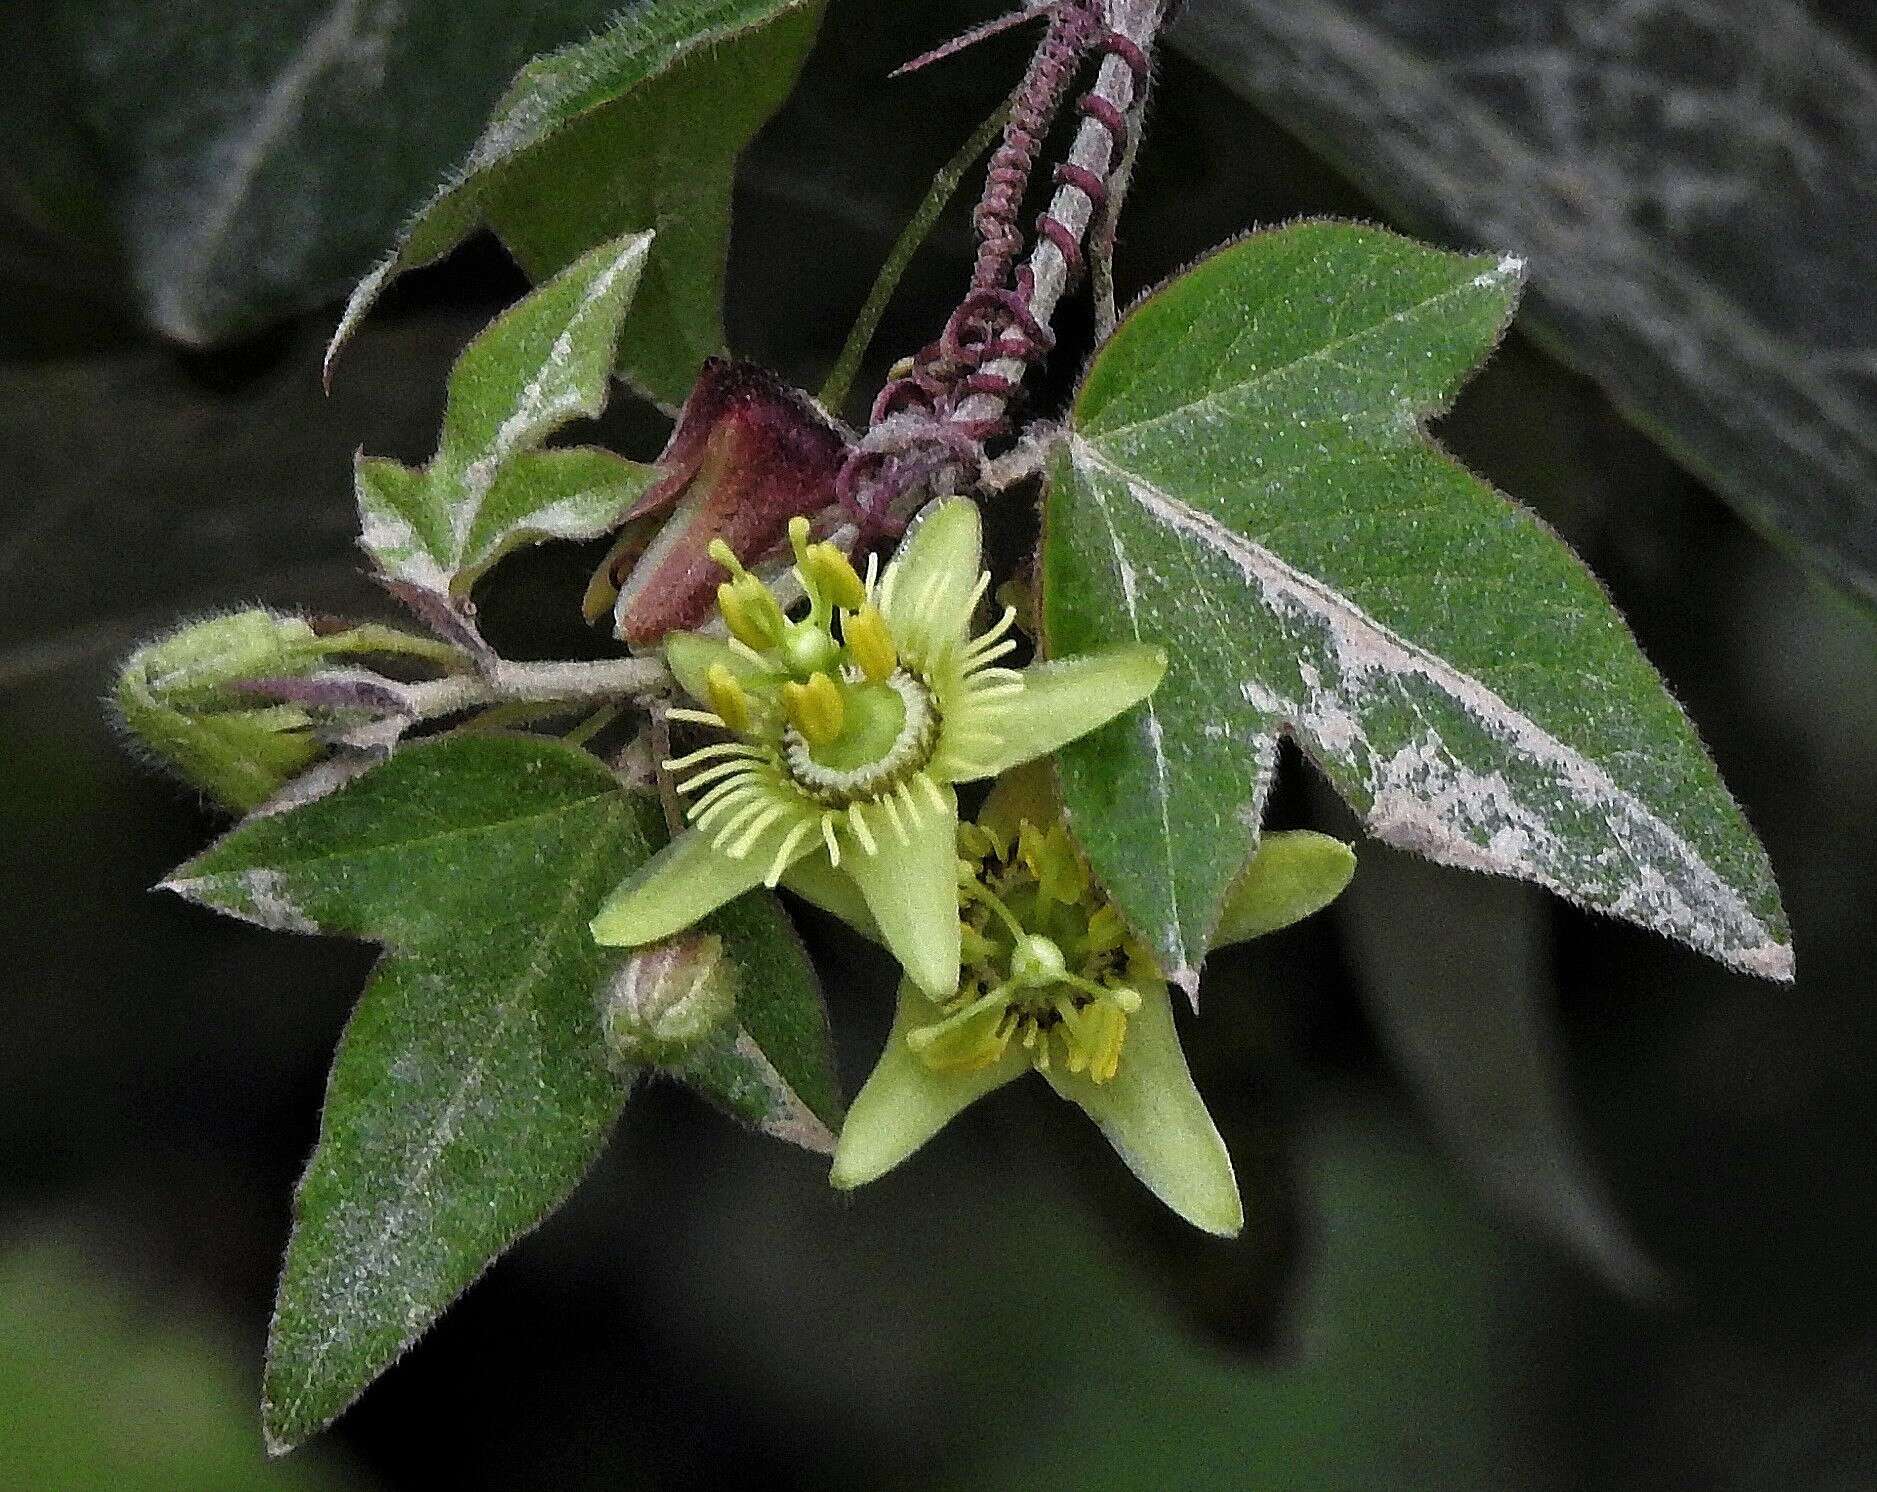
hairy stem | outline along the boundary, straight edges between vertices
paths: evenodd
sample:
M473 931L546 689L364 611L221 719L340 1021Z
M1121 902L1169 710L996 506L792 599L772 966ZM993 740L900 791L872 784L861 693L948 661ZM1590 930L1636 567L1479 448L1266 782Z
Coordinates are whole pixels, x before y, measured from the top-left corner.
M1057 305L1069 284L1070 266L1057 242L1040 236L1028 261L1034 279L1026 307L1039 326L1050 328ZM1109 26L1148 53L1169 8L1165 0L1105 0ZM1094 119L1083 119L1068 156L1069 163L1107 181L1115 171L1114 143L1108 130ZM1119 57L1104 58L1092 93L1126 115L1132 113L1138 91L1133 73ZM1086 238L1097 205L1076 185L1063 183L1057 189L1047 211L1079 240ZM961 421L995 420L1005 412L1007 398L979 392L960 404L957 414ZM1028 368L1021 361L1009 359L988 365L987 371L1021 382Z

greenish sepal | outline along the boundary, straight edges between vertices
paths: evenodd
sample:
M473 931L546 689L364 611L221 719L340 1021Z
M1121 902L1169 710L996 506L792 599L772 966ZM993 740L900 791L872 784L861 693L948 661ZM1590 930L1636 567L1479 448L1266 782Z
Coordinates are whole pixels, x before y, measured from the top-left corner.
M753 852L734 859L715 848L709 834L693 828L678 835L613 891L591 922L593 937L602 946L635 947L674 935L761 882L775 848L759 843Z
M1160 647L1129 643L1073 657L1040 662L1023 671L1023 693L993 706L998 745L977 757L994 774L1045 755L1104 724L1150 696L1164 674L1167 656Z
M959 976L960 934L956 841L958 826L956 799L949 786L938 789L947 807L944 813L926 806L915 819L908 815L904 840L890 829L877 835L877 852L850 866L887 947L914 981L928 994L941 999L956 991Z
M892 590L881 610L904 657L923 665L930 653L964 635L970 619L974 593L981 571L981 523L976 505L968 499L952 498L931 506L907 536L896 557Z
M724 640L693 632L671 632L665 638L665 657L672 674L686 694L706 708L712 708L707 676L713 666L722 665L745 689L766 690L774 683L775 675L746 651Z
M1254 938L1292 924L1332 903L1348 885L1357 866L1353 848L1339 840L1307 830L1265 833L1255 854L1227 891L1219 925L1211 944L1215 948Z
M785 889L836 917L867 938L884 946L884 939L866 900L853 878L843 870L835 868L823 850L799 860L784 873L779 884Z
M1055 1063L1044 1074L1058 1094L1079 1104L1090 1115L1135 1176L1185 1220L1211 1234L1235 1237L1243 1228L1244 1212L1229 1153L1196 1088L1181 1049L1166 986L1154 980L1141 989L1142 1007L1129 1019L1125 1045L1115 1078L1098 1084Z
M903 1162L971 1102L1020 1075L1030 1066L1027 1054L1015 1043L997 1062L976 1071L961 1073L937 1072L927 1067L907 1044L910 1031L942 1021L944 1012L908 979L902 982L894 1024L878 1063L850 1107L838 1139L830 1179L836 1188L850 1189L872 1181Z

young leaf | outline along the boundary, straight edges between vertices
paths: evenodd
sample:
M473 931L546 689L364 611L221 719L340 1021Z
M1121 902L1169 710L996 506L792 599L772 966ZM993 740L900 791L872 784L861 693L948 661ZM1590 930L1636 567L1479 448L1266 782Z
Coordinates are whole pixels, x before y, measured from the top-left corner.
M666 0L627 12L594 38L538 58L520 71L458 173L411 222L393 253L356 288L328 352L328 364L390 278L442 255L486 221L534 279L546 279L602 241L636 230L658 230L647 292L635 305L619 357L620 371L669 408L681 403L704 359L723 350L721 306L734 165L742 148L787 96L818 28L823 0Z
M598 416L606 403L613 350L646 260L652 235L641 233L600 245L502 314L469 345L452 371L439 450L428 466L417 470L383 458L359 458L356 471L362 544L386 577L442 594L462 596L489 565L515 546L552 537L589 538L612 526L654 478L653 469L596 448L534 449L573 418Z
M607 888L650 856L665 834L650 797L625 792L598 760L554 741L482 734L419 743L325 797L290 812L245 822L166 883L190 899L272 927L375 938L388 948L348 1027L333 1069L318 1147L303 1179L270 1342L263 1421L271 1446L284 1450L334 1418L500 1253L563 1201L596 1156L628 1092L602 1044L597 1002L621 960L593 943L586 924ZM756 1010L775 1003L773 1023L808 1027L822 1018L816 990L789 942L751 944L733 923L725 940ZM780 1057L798 1089L820 1094L827 1073L802 1070L799 1045Z
M1090 367L1052 464L1044 559L1044 626L1051 651L1067 654L1133 636L1166 646L1168 677L1141 712L1062 753L1064 801L1100 876L1189 989L1261 814L1277 735L1291 733L1378 837L1444 863L1533 880L1580 903L1664 932L1747 972L1789 979L1792 949L1769 864L1686 719L1592 577L1547 529L1444 456L1421 430L1504 330L1524 269L1517 260L1447 254L1353 224L1307 223L1253 236L1214 255L1140 305Z

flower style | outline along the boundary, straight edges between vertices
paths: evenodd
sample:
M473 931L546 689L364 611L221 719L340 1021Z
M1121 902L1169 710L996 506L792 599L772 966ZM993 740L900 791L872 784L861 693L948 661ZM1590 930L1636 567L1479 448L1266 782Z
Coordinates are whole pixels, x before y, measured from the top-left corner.
M865 583L833 545L811 542L805 517L789 525L808 614L791 621L774 595L720 542L712 553L730 575L717 597L730 640L679 632L667 638L666 658L679 684L706 709L671 712L730 736L667 764L688 797L690 827L615 891L592 923L601 944L633 947L677 933L752 886L780 884L841 914L863 913L918 987L935 999L948 1000L958 986L962 932L957 910L955 783L989 777L1045 754L1118 715L1149 695L1165 670L1160 649L1133 645L1014 670L997 662L1013 650L1014 608L975 639L969 624L990 583L980 564L980 524L974 504L955 498L932 508L882 575L871 562Z
M1133 1172L1179 1215L1208 1232L1231 1236L1242 1228L1243 1211L1228 1152L1196 1089L1179 1045L1168 987L1149 953L1098 889L1066 829L1046 771L1027 767L1002 778L976 823L960 828L963 978L955 995L939 1001L906 981L886 1049L850 1110L837 1145L831 1180L842 1189L866 1183L899 1164L968 1104L1032 1068L1093 1118ZM1219 941L1228 942L1286 925L1332 901L1349 880L1355 862L1347 846L1326 836L1301 832L1268 834L1228 898Z

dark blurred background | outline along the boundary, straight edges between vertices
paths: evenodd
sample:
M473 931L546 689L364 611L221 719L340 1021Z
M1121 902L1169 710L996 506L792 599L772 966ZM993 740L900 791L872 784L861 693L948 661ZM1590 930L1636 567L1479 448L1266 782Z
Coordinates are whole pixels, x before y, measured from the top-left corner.
M126 751L101 703L119 657L165 623L243 601L388 615L350 546L352 450L422 458L434 438L444 374L463 342L524 283L488 240L400 283L359 336L328 399L316 371L339 291L469 136L518 57L586 30L606 6L547 5L488 41L470 97L427 100L443 138L409 138L416 109L371 159L414 184L239 335L186 336L137 230L188 242L190 195L139 197L188 142L189 120L163 115L128 146L124 118L178 73L135 62L140 24L168 38L167 6L28 3L0 21L13 87L0 170L0 949L0 1486L21 1488L933 1486L1853 1489L1877 1485L1877 1005L1877 650L1864 510L1808 479L1809 509L1721 467L1725 431L1754 444L1753 381L1702 388L1708 366L1805 363L1809 336L1831 340L1840 474L1872 456L1874 216L1864 210L1877 112L1864 6L1285 4L1286 27L1376 25L1406 63L1497 25L1532 32L1480 96L1450 56L1442 74L1460 105L1520 110L1504 79L1545 87L1593 22L1652 32L1663 72L1579 90L1577 120L1607 169L1668 181L1661 154L1747 142L1730 116L1690 144L1671 75L1753 84L1769 137L1826 153L1809 219L1778 218L1793 255L1751 270L1727 247L1796 184L1777 158L1701 164L1733 186L1654 240L1685 282L1751 273L1803 283L1690 329L1620 296L1587 322L1577 286L1599 280L1491 161L1469 188L1505 209L1484 225L1378 169L1323 58L1316 95L1235 85L1221 35L1269 49L1238 0L1195 0L1168 56L1119 251L1123 290L1139 290L1247 226L1324 213L1388 222L1464 247L1535 249L1534 341L1517 331L1439 431L1455 454L1556 525L1602 578L1703 733L1777 866L1798 942L1797 987L1768 987L1534 893L1364 848L1355 889L1328 916L1214 961L1188 1051L1238 1164L1252 1222L1236 1243L1205 1240L1158 1211L1079 1113L1025 1082L978 1106L909 1166L849 1199L826 1189L821 1160L738 1130L673 1086L640 1093L603 1162L565 1210L513 1251L334 1429L282 1463L263 1462L255 1407L271 1292L332 1049L372 950L257 932L147 890L221 822ZM744 160L728 313L734 346L813 387L923 184L1021 68L1021 36L893 85L883 73L995 5L835 3L799 93ZM524 657L603 651L576 614L591 547L531 551L490 580L483 613L497 645ZM872 372L931 336L963 281L970 243L962 203L916 263L878 338ZM889 977L829 924L809 919L854 1084L885 1034ZM1354 833L1293 758L1276 804L1280 820ZM665 421L621 396L602 433L630 455L655 454ZM1628 335L1688 348L1678 373L1624 386ZM304 33L331 7L292 4L260 23ZM293 209L310 241L327 227L314 182ZM1012 511L997 536L1013 557L1029 537ZM1039 407L1057 407L1075 363L1068 353ZM1767 429L1796 424L1769 383ZM209 5L198 66L218 67Z

